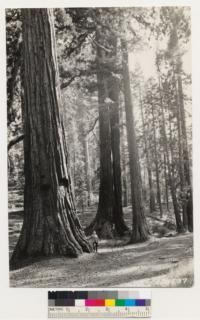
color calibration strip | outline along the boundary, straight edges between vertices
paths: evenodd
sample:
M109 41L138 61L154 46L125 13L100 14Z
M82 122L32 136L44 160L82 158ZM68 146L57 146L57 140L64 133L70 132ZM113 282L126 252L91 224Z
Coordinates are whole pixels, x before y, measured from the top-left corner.
M115 317L122 318L126 317L145 318L150 318L151 304L151 298L150 291L137 290L133 291L134 290L125 291L122 290L118 291L48 291L48 314L49 318L63 318L74 317L78 318L85 317Z

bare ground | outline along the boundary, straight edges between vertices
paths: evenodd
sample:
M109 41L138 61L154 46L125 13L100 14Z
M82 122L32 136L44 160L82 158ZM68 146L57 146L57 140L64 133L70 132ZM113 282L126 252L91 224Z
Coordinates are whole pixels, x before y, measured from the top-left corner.
M189 287L193 285L193 238L192 234L185 234L168 238L161 238L151 237L150 240L144 243L131 245L124 245L121 241L117 240L101 241L98 253L84 254L78 258L74 259L66 258L49 258L32 264L21 269L10 272L10 287L63 287L67 288L72 287Z

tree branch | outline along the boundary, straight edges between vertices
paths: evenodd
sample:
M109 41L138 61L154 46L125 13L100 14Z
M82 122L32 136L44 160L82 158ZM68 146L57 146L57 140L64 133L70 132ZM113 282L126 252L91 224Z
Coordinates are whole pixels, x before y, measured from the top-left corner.
M75 78L79 76L80 75L74 75L72 78L65 82L60 85L61 90L67 87L72 83Z
M94 70L78 70L79 73L75 74L76 75L71 76L71 78L65 82L63 82L60 86L61 90L69 86L76 78L84 76L90 76L95 74L96 72L95 68ZM66 71L67 72L63 71L62 72L61 77L64 77L66 73L67 76L69 76L69 73Z
M24 134L22 134L18 136L13 138L11 141L10 140L7 147L8 151L12 148L10 147L12 147L16 144L23 140L24 138Z
M99 117L97 117L92 125L86 133L85 136L86 136L91 132L93 131L99 119Z
M112 50L104 46L98 42L93 38L89 35L88 34L88 38L93 42L94 42L94 44L102 49L107 52L110 53L112 52Z

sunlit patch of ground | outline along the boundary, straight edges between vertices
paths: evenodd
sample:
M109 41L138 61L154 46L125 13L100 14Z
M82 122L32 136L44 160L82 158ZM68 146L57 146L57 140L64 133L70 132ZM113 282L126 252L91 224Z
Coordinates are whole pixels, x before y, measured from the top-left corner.
M119 241L112 240L108 241L100 241L99 253L85 254L76 259L64 258L56 258L46 259L20 269L10 272L10 287L63 287L67 288L72 287L150 287L190 287L193 283L193 235L188 233L183 235L167 238L159 238L151 237L149 241L140 244L128 245L122 246Z

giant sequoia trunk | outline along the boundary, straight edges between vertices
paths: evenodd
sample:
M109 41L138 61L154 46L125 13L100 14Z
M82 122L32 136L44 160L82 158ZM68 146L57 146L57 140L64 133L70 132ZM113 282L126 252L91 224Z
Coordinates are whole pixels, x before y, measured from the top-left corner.
M127 44L125 40L122 40L121 45L122 45L123 75L124 92L125 106L126 115L127 133L128 140L129 160L130 170L131 192L133 216L132 233L130 241L133 243L147 240L149 231L147 225L142 202L142 189L139 168L139 162L137 144L135 130L134 118L133 113L133 107L131 95L130 80L128 62L128 55Z
M109 105L106 101L106 99L108 92L106 84L103 65L104 57L104 51L101 46L97 46L97 82L98 92L99 114L99 129L100 151L100 177L99 198L99 202L98 207L97 214L95 218L92 222L86 229L86 233L89 234L94 230L95 230L101 238L113 238L113 198L114 200L113 185L112 163L111 154L111 137L110 118ZM98 43L101 43L101 38L100 31L97 31L96 35Z
M91 248L85 236L77 216L74 203L68 166L68 156L63 126L60 113L61 101L60 86L55 54L55 42L53 30L53 23L51 13L48 9L22 9L23 23L23 51L24 73L23 81L24 93L24 129L25 135L24 142L25 164L24 220L20 236L11 258L11 267L18 267L24 259L38 257L60 255L76 257L84 251L90 252Z
M119 80L112 74L114 73L110 72L107 78L108 95L111 100L110 109L110 116L111 138L112 159L113 171L113 186L114 190L113 207L113 219L115 227L117 234L122 235L128 230L123 218L122 201L122 192L121 169L121 165L120 146L119 109L119 89L120 91ZM112 47L112 62L109 66L110 70L115 70L116 66L117 50L117 39L115 36L111 36L109 42Z
M115 69L117 41L115 37L111 36L103 40L102 31L97 31L97 43L101 45L97 45L97 81L98 91L99 113L99 125L100 147L100 178L99 201L98 211L96 217L86 230L87 233L91 233L95 229L101 238L111 238L117 235L122 236L128 229L123 219L122 200L121 166L120 151L119 109L119 81L112 75ZM107 55L103 46L106 40L106 45L109 45L110 50Z
M126 226L123 218L122 201L122 193L121 170L121 166L120 145L120 141L119 118L119 99L118 95L119 91L119 85L116 79L112 77L109 83L112 89L110 90L109 95L113 102L110 108L110 113L111 135L112 161L113 167L113 187L114 189L113 218L116 230L119 235L123 235L124 231L128 230L127 226Z

